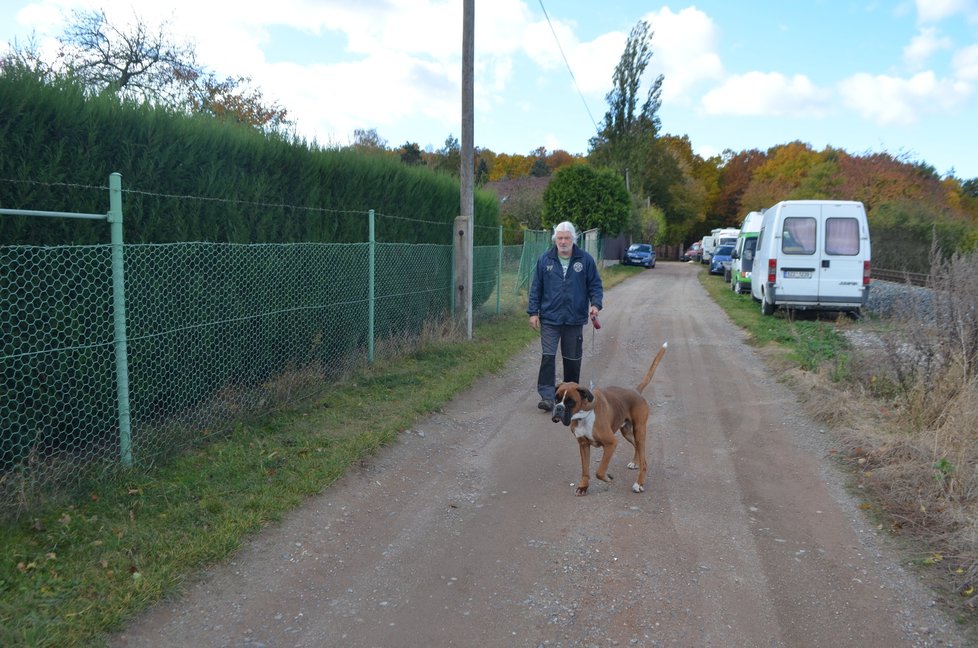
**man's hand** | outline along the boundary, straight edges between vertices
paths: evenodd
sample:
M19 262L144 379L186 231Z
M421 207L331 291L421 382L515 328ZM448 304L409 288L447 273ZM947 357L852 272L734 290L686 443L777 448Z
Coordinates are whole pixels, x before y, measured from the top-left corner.
M529 319L529 323L531 327L535 330L539 330L539 316L535 315L531 315Z

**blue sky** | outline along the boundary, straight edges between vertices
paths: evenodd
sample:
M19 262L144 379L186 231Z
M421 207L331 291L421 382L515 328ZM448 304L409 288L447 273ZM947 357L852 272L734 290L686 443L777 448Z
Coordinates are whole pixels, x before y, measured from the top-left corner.
M664 133L688 136L695 151L705 156L802 140L818 150L829 146L857 154L882 151L966 179L978 176L978 0L801 0L756 1L704 0L664 4L646 1L542 0L476 0L475 145L501 153L528 153L539 147L584 153L606 110L605 97L629 32L640 18L649 21L655 33L649 74L665 74L660 116ZM327 145L348 144L355 129L374 129L393 148L410 141L434 150L461 133L461 0L277 0L272 3L247 0L161 0L152 3L129 0L0 0L0 45L26 41L33 33L42 47L63 28L63 17L74 9L104 7L111 20L123 24L135 14L151 25L167 20L176 39L195 43L199 61L222 75L249 75L266 96L288 109L300 135Z

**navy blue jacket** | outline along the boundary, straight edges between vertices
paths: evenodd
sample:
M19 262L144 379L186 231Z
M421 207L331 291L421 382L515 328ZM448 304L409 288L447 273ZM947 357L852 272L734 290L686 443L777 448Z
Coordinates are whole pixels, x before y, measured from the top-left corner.
M550 325L584 325L588 320L589 305L595 305L599 310L602 308L603 288L594 258L574 244L569 266L565 277L555 246L539 258L532 278L527 311L529 315L539 315L541 322Z

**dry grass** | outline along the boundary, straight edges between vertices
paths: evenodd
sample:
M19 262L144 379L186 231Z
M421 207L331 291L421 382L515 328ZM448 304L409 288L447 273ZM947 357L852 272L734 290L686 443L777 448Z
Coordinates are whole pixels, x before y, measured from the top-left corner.
M819 389L833 392L814 397L810 404L812 415L831 423L842 434L843 456L855 467L860 486L882 509L884 523L893 534L913 539L913 562L963 623L978 624L978 287L974 280L974 258L958 256L946 261L936 261L929 281L933 299L918 299L901 304L874 343L854 349L849 381L835 385L821 380Z

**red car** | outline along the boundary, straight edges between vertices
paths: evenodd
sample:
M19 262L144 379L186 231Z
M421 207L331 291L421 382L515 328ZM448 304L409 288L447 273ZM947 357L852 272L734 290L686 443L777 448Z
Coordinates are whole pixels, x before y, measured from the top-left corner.
M701 241L696 241L685 250L680 258L683 261L695 261L699 262L702 258L702 245Z

